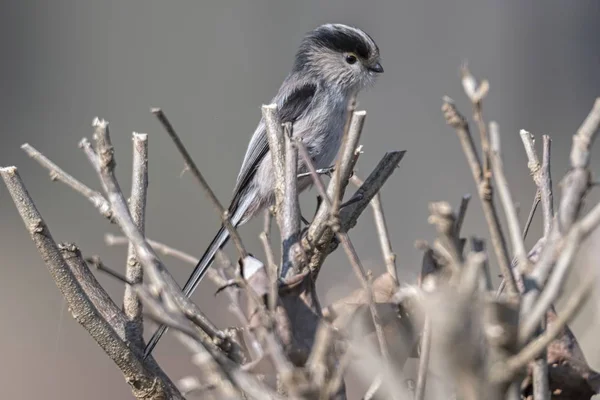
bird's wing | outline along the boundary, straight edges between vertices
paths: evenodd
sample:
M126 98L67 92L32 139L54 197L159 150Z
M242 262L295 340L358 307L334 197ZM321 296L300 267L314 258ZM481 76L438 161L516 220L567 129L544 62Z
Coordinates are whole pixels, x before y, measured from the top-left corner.
M243 188L245 188L254 175L261 161L269 149L268 141L264 122L262 118L249 144L239 173L234 191L234 198L232 202L232 207L236 204ZM275 100L278 105L278 110L281 121L294 123L308 108L314 98L317 88L316 84L301 83L289 90L287 95Z

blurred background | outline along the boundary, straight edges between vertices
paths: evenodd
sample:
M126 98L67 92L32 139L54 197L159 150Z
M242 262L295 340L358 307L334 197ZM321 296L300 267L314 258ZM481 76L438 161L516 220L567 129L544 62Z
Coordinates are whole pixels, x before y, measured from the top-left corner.
M269 101L290 69L296 48L305 33L324 22L353 24L367 31L380 45L385 71L374 88L359 97L359 107L368 110L358 174L364 178L388 149L408 150L402 163L383 189L383 201L401 276L409 283L416 279L422 255L413 247L416 239L432 240L435 230L427 224L428 201L445 200L457 205L463 193L475 193L472 179L454 131L445 125L440 109L443 95L453 96L461 110L470 117L471 110L460 85L459 66L466 58L475 77L489 79L492 88L484 106L484 117L500 122L505 168L524 224L535 192L518 132L523 127L536 135L540 144L542 133L552 136L552 171L556 190L567 167L571 137L600 93L599 2L467 0L335 0L277 1L273 0L178 2L133 0L100 2L23 0L16 2L3 1L0 10L0 33L3 55L0 65L0 165L16 165L56 241L75 241L86 255L98 254L110 267L124 271L126 248L106 247L102 236L119 232L105 221L88 201L61 184L51 182L46 171L18 148L26 141L92 188L100 189L97 178L76 143L84 136L91 137L94 116L109 120L122 187L130 187L131 131L149 133L150 175L147 236L200 256L220 224L211 206L189 174L182 174L183 162L149 109L158 106L164 109L221 201L227 204L248 140L260 117L260 105ZM119 371L70 314L27 233L7 191L0 184L0 354L0 384L7 399L130 398L130 390ZM324 306L359 285L342 251L329 257L317 285ZM350 235L366 267L379 274L384 268L369 209ZM572 326L593 368L600 369L597 339L600 329L595 306L590 304ZM195 372L184 349L168 334L155 351L155 356L174 380ZM213 297L215 289L207 279L192 298L222 327L236 322L224 311L225 297ZM471 202L463 233L489 237L477 196ZM240 230L251 252L263 256L258 237L261 222L255 221ZM183 284L191 268L176 260L164 258L176 279ZM98 278L120 305L123 287L102 274ZM316 191L301 196L304 215L313 215ZM541 219L537 217L526 241L531 246L541 234ZM594 157L593 170L600 168L600 157ZM588 205L599 201L593 192ZM156 328L147 325L146 335Z

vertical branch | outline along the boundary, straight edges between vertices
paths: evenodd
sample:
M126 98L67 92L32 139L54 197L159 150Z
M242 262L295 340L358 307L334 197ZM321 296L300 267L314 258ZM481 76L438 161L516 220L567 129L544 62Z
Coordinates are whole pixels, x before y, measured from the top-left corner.
M353 268L357 277L364 289L368 300L369 308L383 358L387 361L389 360L389 353L386 340L374 300L371 280L367 275L353 246L347 233L338 229L334 232L342 245ZM299 152L311 173L314 183L323 199L324 206L331 210L332 203L327 191L316 170L304 145L301 141L297 141Z
M341 149L341 153L344 154L353 153L358 144L358 140L362 130L362 125L358 132L356 126L352 127L352 122L364 124L364 118L361 120L353 121L354 114L356 106L356 96L354 95L349 100L347 107L347 114L345 124ZM335 170L334 171L334 178L332 182L332 196L333 202L331 212L331 216L337 216L343 195L342 191L341 168L342 162L347 161L342 157L338 157ZM358 136L359 137L350 138L350 134Z
M466 194L462 196L460 205L456 213L456 218L454 231L454 235L458 238L460 238L460 233L466 214L469 202L471 198L471 194Z
M554 215L553 194L551 172L551 138L547 135L543 135L543 154L541 174L541 203L542 201L544 236L546 237L549 235Z
M554 216L553 201L552 184L550 168L550 160L551 140L549 136L543 134L543 157L542 164L540 164L539 158L534 146L535 142L534 136L528 131L521 129L520 134L528 159L528 167L537 189L536 199L534 202L534 207L537 206L537 202L542 201L544 237L548 237Z
M271 160L273 164L273 169L275 176L275 190L276 204L275 209L278 222L281 226L282 220L281 211L281 207L285 194L285 144L281 121L278 114L276 104L262 105L262 112L265 123L270 152Z
M473 177L478 188L478 193L489 229L492 243L499 266L509 291L514 294L519 293L517 283L511 267L505 240L501 229L499 220L496 209L493 202L493 197L491 191L491 186L487 185L482 175L481 165L475 147L468 125L465 119L457 110L452 99L446 97L442 108L447 124L454 128L460 140L464 152L469 164Z
M522 233L517 214L507 181L504 173L501 155L500 136L498 124L493 121L490 124L491 148L490 154L494 177L497 182L499 194L506 216L514 253L521 271L525 271L529 262L527 256L527 252L522 237Z
M285 195L282 206L281 213L281 217L282 259L280 277L285 278L291 273L300 273L300 265L298 262L299 254L298 243L300 231L300 212L298 200L297 182L298 162L298 150L293 141L292 136L292 127L291 123L286 123L284 135L285 152Z
M344 190L353 171L357 158L355 153L360 139L366 116L366 111L356 111L352 114L352 118L346 141L341 149L341 153L337 156L339 161L336 168L336 172L332 178L327 189L327 194L330 199L337 194L341 198L344 194ZM321 237L329 225L331 214L331 209L324 202L319 208L308 230L308 237L310 242L314 243ZM303 149L299 148L300 152ZM340 182L338 183L338 176Z
M278 277L279 275L278 268L270 241L270 237L272 218L271 210L267 209L264 214L264 219L263 230L259 236L263 246L267 263L268 276L270 280L269 295L269 310L274 311L277 302L278 286Z
M140 232L144 235L145 229L145 221L148 179L148 138L147 134L139 133L133 133L133 162L131 195L129 201L129 209L133 220ZM126 285L124 299L124 311L127 317L130 321L128 332L128 339L141 350L143 347L143 334L142 305L133 287ZM133 244L129 243L128 250L126 272L126 277L128 281L134 284L138 284L142 283L143 277L143 269L135 255L135 251Z
M423 327L419 358L418 374L415 393L415 400L425 400L425 392L427 377L432 339L431 324L430 317L426 316Z

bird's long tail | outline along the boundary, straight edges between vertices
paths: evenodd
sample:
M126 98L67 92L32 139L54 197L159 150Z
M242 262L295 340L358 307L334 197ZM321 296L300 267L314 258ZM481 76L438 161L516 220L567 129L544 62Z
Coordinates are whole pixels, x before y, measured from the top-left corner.
M229 233L226 228L222 226L205 252L198 262L187 282L185 284L182 290L185 296L190 297L199 284L211 265L217 252L226 244L229 238ZM162 336L168 329L166 325L160 325L147 344L144 351L144 358L146 358L152 351Z

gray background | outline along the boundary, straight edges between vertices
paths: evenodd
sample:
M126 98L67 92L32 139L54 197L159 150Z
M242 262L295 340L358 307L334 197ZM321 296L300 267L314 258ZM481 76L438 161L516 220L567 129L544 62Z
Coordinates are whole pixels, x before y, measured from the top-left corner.
M16 165L57 241L75 241L87 255L100 254L107 264L122 271L126 249L105 247L103 233L116 232L86 200L60 184L51 183L46 172L22 153L18 146L27 141L78 178L98 189L98 181L76 143L84 136L90 137L92 117L99 116L110 120L122 186L128 188L130 178L131 131L146 132L150 135L150 193L147 228L148 236L200 256L218 226L218 218L189 174L179 177L184 164L148 109L158 105L166 111L219 198L227 204L247 142L260 116L260 105L269 101L290 68L296 47L305 32L326 21L359 25L376 39L381 49L385 73L373 89L359 97L360 107L368 110L359 174L364 177L387 149L407 149L407 155L382 192L401 275L410 282L416 277L421 256L413 245L415 239L432 239L434 230L427 223L427 202L444 199L456 204L463 193L475 190L455 133L445 125L440 110L442 95L452 95L464 112L471 113L458 79L459 63L467 58L474 73L491 81L491 93L485 104L485 116L500 122L506 170L524 221L534 194L518 132L521 127L553 138L553 172L556 183L566 170L571 137L600 93L598 38L598 1L412 1L379 0L321 1L234 0L185 2L149 1L4 1L0 10L0 34L3 52L0 64L0 165ZM119 372L71 316L28 236L6 190L0 186L0 320L0 384L5 398L89 399L128 398L130 391ZM317 285L324 305L358 285L342 252L329 258ZM379 273L383 266L370 212L350 234L365 265ZM182 347L168 335L154 353L175 380L193 371ZM586 315L572 324L593 366L600 369L600 360L593 339L600 327L592 322L596 307L587 306ZM212 284L204 282L193 299L223 327L234 322L224 311L222 298L214 299ZM473 201L463 231L488 237L478 200ZM256 221L241 229L249 249L262 256ZM165 258L176 278L183 283L191 267ZM119 303L123 287L102 274L99 278ZM315 206L314 191L302 197L305 214L310 215ZM538 218L527 240L530 246L541 232ZM597 171L600 159L595 157L593 167Z

